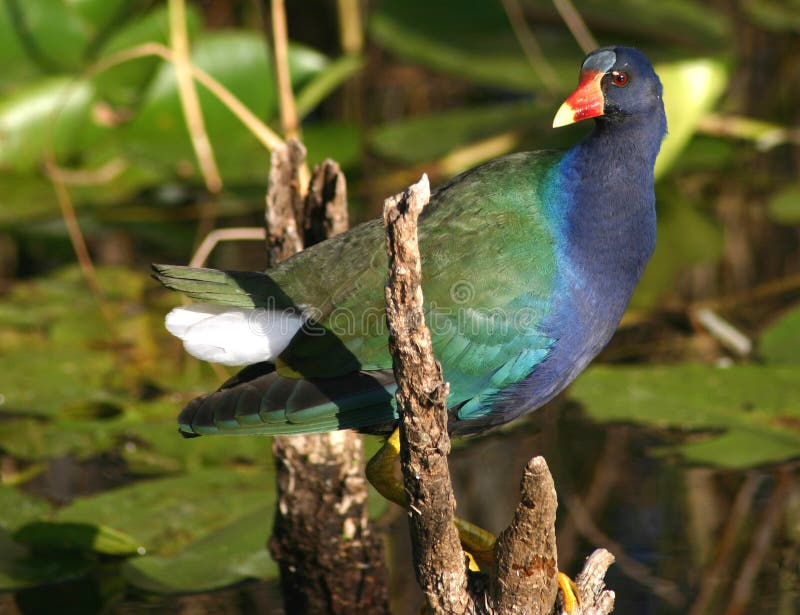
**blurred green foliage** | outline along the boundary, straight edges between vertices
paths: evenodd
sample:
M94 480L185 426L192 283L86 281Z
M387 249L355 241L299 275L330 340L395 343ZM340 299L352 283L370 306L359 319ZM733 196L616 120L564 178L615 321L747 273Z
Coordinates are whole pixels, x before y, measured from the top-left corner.
M97 64L144 43L169 44L167 7L143 0L11 1L0 14L0 255L12 252L19 267L5 266L0 309L0 457L7 461L0 487L0 591L78 577L107 566L107 557L124 560L115 573L137 588L160 593L200 591L276 574L264 547L274 506L267 438L180 440L173 421L185 401L214 387L219 378L210 367L188 358L163 329L162 318L177 299L155 290L144 267L149 260L188 260L197 223L210 199L222 224L259 224L270 157L258 140L208 90L198 87L205 122L226 189L213 200L205 193L182 111L173 67L157 56L145 56L94 72ZM561 147L578 139L586 127L551 131L551 113L574 85L582 53L549 1L524 2L528 22L555 77L547 82L522 52L500 2L388 0L371 7L366 20L369 49L362 54L340 55L333 44L323 52L309 43L293 42L289 50L291 74L311 163L334 157L347 171L358 217L373 211L380 197L402 186L405 178L497 135L511 135L503 147L467 156L449 173L511 149ZM747 60L737 54L731 15L700 0L673 0L647 4L634 0L588 0L574 3L600 43L636 44L652 56L664 84L670 132L658 162L659 247L633 302L636 313L658 313L666 302L681 305L731 287L708 285L739 263L730 253L737 240L722 219L725 205L709 206L735 180L746 180L762 206L759 216L788 236L800 222L800 191L795 180L754 168L752 175L731 173L758 158L757 150L783 121L766 113L736 140L723 131L697 136L711 113L751 112L730 100ZM760 340L760 362L723 368L697 363L691 352L663 365L655 351L637 366L600 366L589 371L571 392L587 416L602 422L631 422L693 436L661 449L694 463L726 468L754 467L800 456L799 310L784 307L781 319L747 329ZM274 127L279 110L270 52L255 14L213 27L199 4L187 13L193 64L216 78L254 113ZM133 251L96 269L106 299L102 309L76 268L44 164L48 155L75 180L67 183L81 226L98 253L109 235L130 239ZM124 466L124 477L111 489L80 492L61 506L37 495L37 480L68 458L88 468L110 457ZM738 17L770 32L797 31L797 19L788 2L745 2ZM791 272L779 253L767 278ZM313 39L301 26L289 25L299 40ZM374 515L385 505L373 502Z

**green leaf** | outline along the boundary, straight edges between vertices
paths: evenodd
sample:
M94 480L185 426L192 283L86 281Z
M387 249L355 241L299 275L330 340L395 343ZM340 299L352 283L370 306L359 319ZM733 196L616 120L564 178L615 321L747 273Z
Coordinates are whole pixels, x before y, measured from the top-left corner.
M130 61L111 67L93 79L99 97L106 99L115 104L133 105L140 97L163 60L157 56L152 56ZM102 59L147 42L154 42L168 45L170 36L168 9L165 5L153 7L154 9L134 19L125 21L104 43L98 55ZM191 5L186 7L186 25L191 39L199 28L200 18L196 9Z
M303 87L297 94L295 104L298 115L303 118L312 111L339 86L363 67L364 63L364 57L353 55L344 55L329 64Z
M550 108L527 101L522 103L507 104L473 108L464 108L397 121L381 126L372 132L370 146L380 155L408 164L415 164L440 158L461 146L506 131L547 125L548 117L554 113Z
M29 548L13 540L11 534L23 525L49 513L51 509L47 502L24 493L18 489L0 485L0 591L10 591L44 583L57 581L83 574L89 567L89 560L79 554L71 553L52 553L45 557L33 556Z
M784 188L779 191L772 196L769 203L769 215L772 220L782 224L793 225L800 224L800 185L795 184Z
M254 511L200 540L173 556L150 556L129 560L123 568L124 575L131 584L146 591L164 593L208 591L233 584L249 578L263 579L277 575L277 566L268 553L266 544L270 534L274 512L274 506L266 506Z
M92 26L97 30L107 27L122 16L136 8L138 2L135 0L71 0L68 4L87 24Z
M198 180L195 157L187 130L173 68L163 62L144 95L141 106L135 118L121 129L120 151L144 168L166 169L177 176L193 176ZM277 98L270 60L261 33L241 31L220 32L199 34L192 47L192 63L217 79L258 116L270 118L277 112ZM206 89L198 86L198 93L207 132L223 177L226 181L265 180L269 164L269 154L244 125ZM291 45L289 59L293 85L297 88L325 69L329 61L322 54L303 46Z
M419 0L389 0L381 3L372 14L368 30L377 43L399 56L435 69L453 74L477 83L519 91L540 90L541 83L535 71L523 54L511 28L501 3L485 0L466 3L454 0L434 2ZM622 41L658 41L659 34L669 32L669 39L653 46L662 58L666 56L685 58L688 50L720 51L729 46L730 25L723 13L689 0L674 0L644 4L639 0L596 0L578 7L591 29L602 32L606 38L600 44L618 44ZM557 75L561 88L575 83L582 55L566 27L554 28L552 23L563 23L550 1L537 0L524 4L528 23ZM618 19L619 15L636 15L636 19Z
M800 364L800 308L796 307L789 311L763 331L760 342L761 357L769 364L775 364L796 365Z
M82 576L94 565L91 559L81 553L73 552L50 552L45 556L32 553L29 548L14 541L5 530L0 529L0 591L12 591L43 584L52 583Z
M47 148L51 146L58 157L76 151L97 139L104 131L90 120L90 109L94 91L90 84L77 82L68 77L55 77L41 80L17 91L0 103L0 133L2 140L0 151L0 169L13 169L19 171L33 170L39 165Z
M76 499L72 504L56 513L54 521L73 522L109 526L131 537L139 545L143 545L148 554L171 556L250 513L271 506L273 495L273 478L261 471L242 472L223 469L208 469L177 477L148 480L89 497Z
M4 66L14 66L15 62L23 61L32 63L42 72L57 72L77 69L81 64L84 53L93 33L91 27L80 14L73 10L72 3L61 0L38 0L34 2L5 2L0 15L0 40L5 42L0 44L0 63Z
M656 163L655 172L657 178L670 169L693 135L700 121L714 106L727 85L727 71L721 62L708 58L699 58L687 61L669 64L659 64L655 67L664 87L664 100L669 132L663 143Z
M582 404L588 416L600 422L634 422L662 428L709 431L705 438L673 447L689 461L729 468L742 468L782 461L800 455L800 384L796 367L739 365L725 369L701 365L687 364L683 365L651 367L594 367L581 376L571 390L571 395Z
M356 124L331 121L318 123L310 123L303 127L303 140L308 152L308 161L310 165L318 164L327 158L331 158L340 164L342 168L355 167L361 159L364 147L363 130Z
M539 84L536 74L520 50L500 3L488 1L468 2L424 2L417 0L396 0L382 3L372 14L369 24L369 32L378 43L399 56L438 70L454 74L478 83L522 91L533 91ZM569 69L574 76L580 59L574 50L559 61L560 56L551 54L565 80Z
M144 548L131 537L111 527L89 523L34 521L19 528L13 535L14 540L36 549L66 551L83 551L115 556L127 556L144 553Z
M50 506L46 501L27 494L18 489L0 484L0 530L14 531L19 527L32 520L45 514L50 511Z

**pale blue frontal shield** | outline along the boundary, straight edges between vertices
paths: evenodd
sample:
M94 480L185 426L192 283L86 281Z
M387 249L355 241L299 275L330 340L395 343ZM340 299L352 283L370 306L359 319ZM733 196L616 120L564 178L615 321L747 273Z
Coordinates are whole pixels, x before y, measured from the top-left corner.
M616 62L617 57L615 52L609 49L604 49L596 52L587 57L582 67L582 71L590 70L591 71L598 71L602 73L606 73L613 67Z

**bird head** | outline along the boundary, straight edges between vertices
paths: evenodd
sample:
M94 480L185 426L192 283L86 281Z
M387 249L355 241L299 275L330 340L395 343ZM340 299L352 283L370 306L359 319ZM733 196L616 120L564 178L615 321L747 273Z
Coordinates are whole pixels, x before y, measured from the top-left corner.
M635 115L647 114L663 109L661 83L647 57L638 50L627 47L607 47L593 51L587 56L582 64L578 87L566 100L559 109L553 121L553 127L565 126L587 118L601 118L612 121Z

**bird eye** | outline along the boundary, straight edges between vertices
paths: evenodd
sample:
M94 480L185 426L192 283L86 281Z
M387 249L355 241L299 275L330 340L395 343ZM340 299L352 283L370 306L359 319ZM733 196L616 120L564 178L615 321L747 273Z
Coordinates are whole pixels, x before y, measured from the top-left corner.
M615 86L622 87L627 85L629 81L629 77L626 72L616 71L612 71L612 82Z

